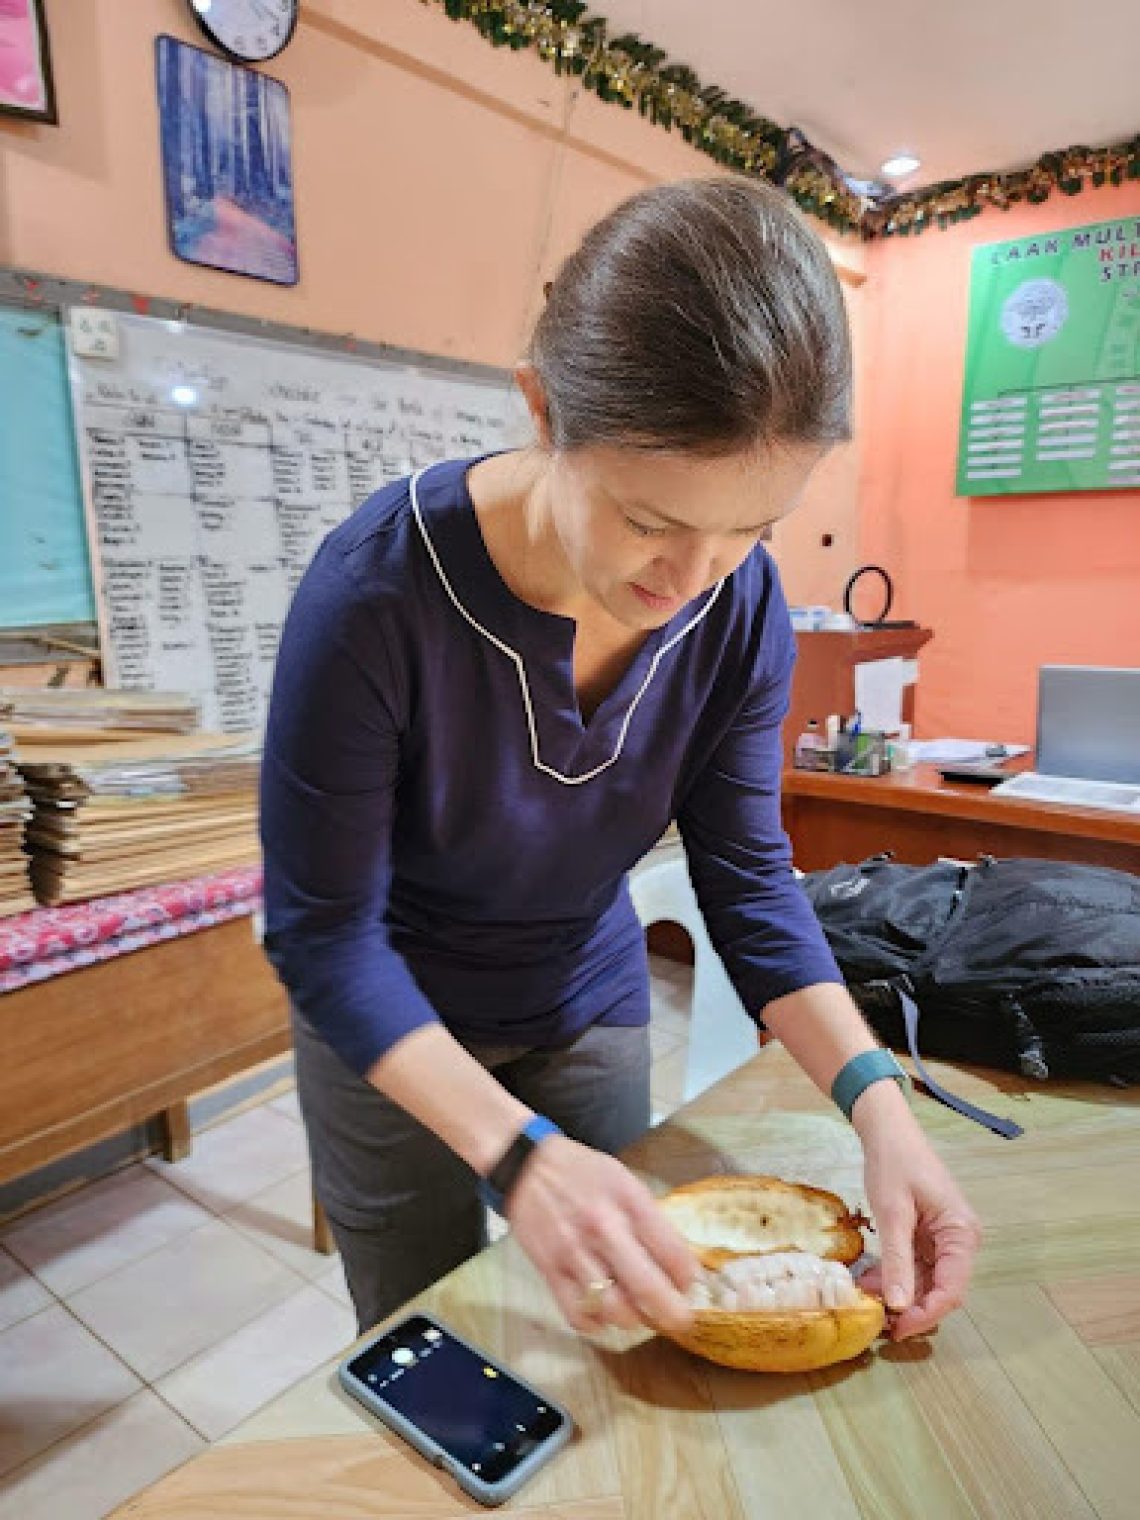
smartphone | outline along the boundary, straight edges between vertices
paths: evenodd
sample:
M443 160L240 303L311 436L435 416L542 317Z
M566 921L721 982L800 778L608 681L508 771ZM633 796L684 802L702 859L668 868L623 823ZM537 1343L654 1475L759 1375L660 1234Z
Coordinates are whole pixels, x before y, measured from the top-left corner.
M431 1316L415 1313L393 1327L381 1332L339 1364L339 1378L346 1391L432 1462L448 1472L467 1493L488 1507L503 1503L569 1440L574 1428L569 1413Z

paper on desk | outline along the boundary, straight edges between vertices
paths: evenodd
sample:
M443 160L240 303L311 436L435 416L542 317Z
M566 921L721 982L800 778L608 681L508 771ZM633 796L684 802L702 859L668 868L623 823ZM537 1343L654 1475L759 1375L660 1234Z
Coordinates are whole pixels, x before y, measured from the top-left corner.
M854 675L855 705L859 713L863 730L897 733L901 722L903 690L905 686L914 680L913 663L897 656L891 658L861 662L856 665Z
M942 738L937 740L915 742L912 747L915 760L935 764L955 764L990 761L1016 757L1029 752L1029 745L1003 744L1001 755L993 755L987 751L1001 742L990 740L971 740L952 738Z

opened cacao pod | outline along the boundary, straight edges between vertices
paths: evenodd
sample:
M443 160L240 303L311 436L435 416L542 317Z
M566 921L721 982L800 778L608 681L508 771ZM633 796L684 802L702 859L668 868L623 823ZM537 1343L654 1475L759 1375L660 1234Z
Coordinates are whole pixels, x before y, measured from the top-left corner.
M798 1372L824 1367L859 1356L881 1332L885 1320L882 1302L860 1290L847 1269L863 1252L863 1216L851 1213L835 1193L766 1176L717 1176L680 1187L658 1201L669 1219L692 1246L704 1269L690 1296L696 1310L689 1331L670 1335L677 1343L715 1363L748 1370Z

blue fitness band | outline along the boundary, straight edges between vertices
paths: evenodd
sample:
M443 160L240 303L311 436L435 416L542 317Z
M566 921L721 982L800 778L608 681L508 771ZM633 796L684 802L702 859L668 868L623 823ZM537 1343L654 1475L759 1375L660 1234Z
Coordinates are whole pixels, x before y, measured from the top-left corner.
M522 1129L504 1154L479 1183L479 1193L485 1204L501 1215L505 1215L506 1201L511 1189L532 1153L544 1139L564 1133L554 1122L542 1116L535 1115Z
M867 1087L884 1078L896 1080L905 1095L911 1085L909 1077L891 1051L881 1048L877 1048L857 1055L847 1062L836 1076L831 1089L831 1097L850 1122L854 1103Z

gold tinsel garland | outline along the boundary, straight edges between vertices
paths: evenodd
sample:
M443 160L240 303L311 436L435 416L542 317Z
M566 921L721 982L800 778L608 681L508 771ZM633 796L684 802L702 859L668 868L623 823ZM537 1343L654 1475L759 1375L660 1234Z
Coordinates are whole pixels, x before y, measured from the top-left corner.
M988 206L1004 211L1017 202L1041 204L1056 190L1071 197L1089 187L1140 179L1140 134L1121 143L1092 149L1081 145L1043 155L1027 170L975 175L895 196L865 211L859 228L864 237L919 233L932 225L942 228L980 214Z
M1140 137L1096 150L1080 146L1045 154L1028 170L976 175L878 199L861 192L829 157L812 146L795 128L784 129L713 86L704 86L689 67L666 63L666 53L629 33L610 39L605 20L590 15L581 0L425 0L425 4L441 4L452 19L470 21L494 45L533 49L559 73L572 72L603 99L636 110L657 125L678 129L688 142L727 167L781 184L804 210L838 230L869 238L921 232L930 226L944 227L979 214L988 205L1002 210L1019 201L1039 204L1057 190L1072 195L1091 185L1140 179Z

